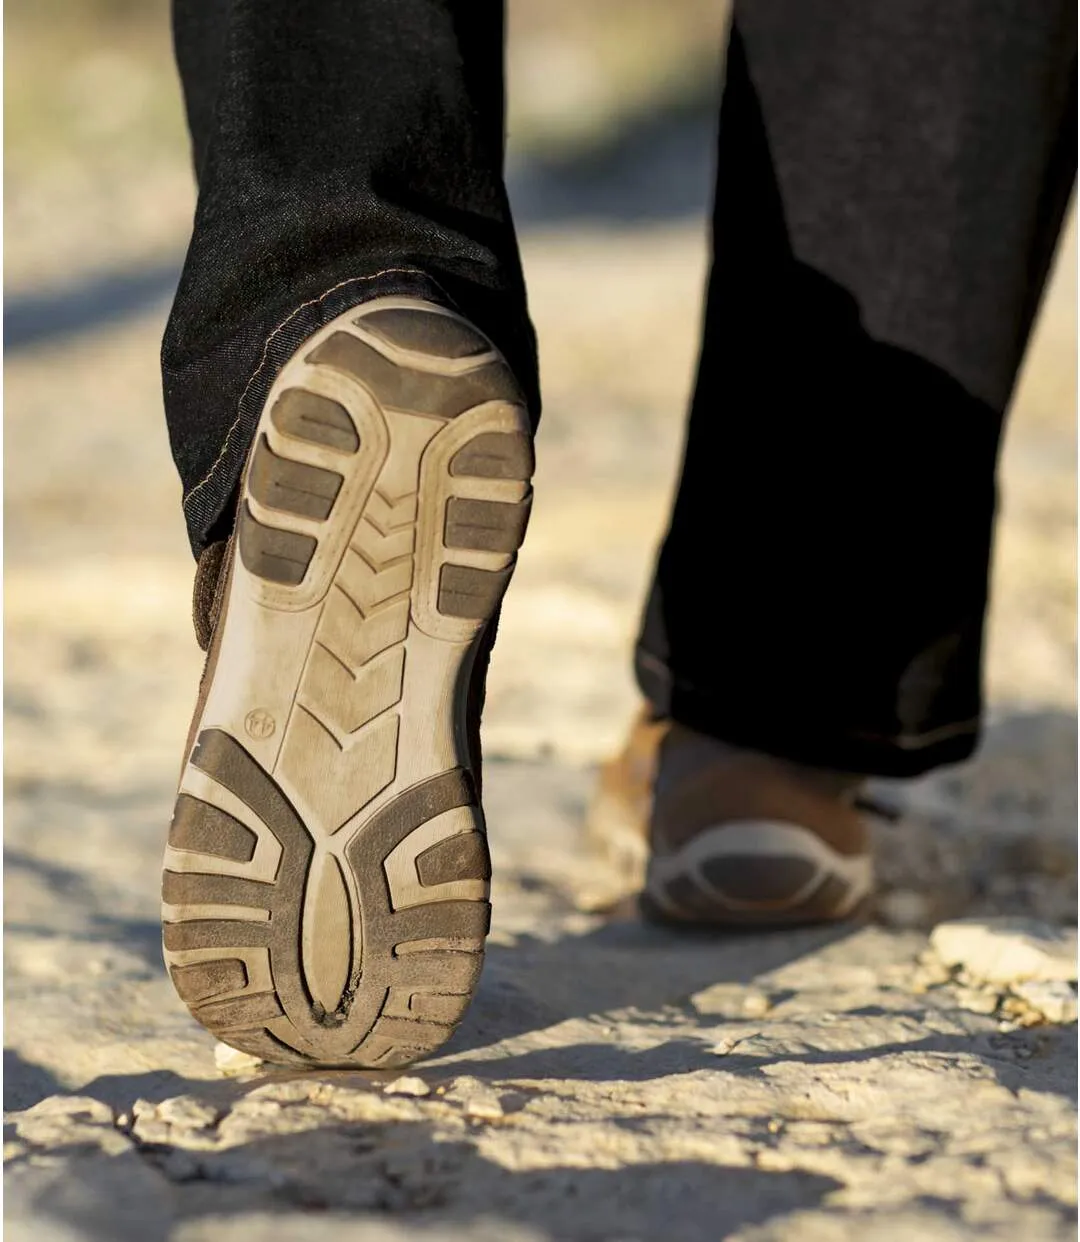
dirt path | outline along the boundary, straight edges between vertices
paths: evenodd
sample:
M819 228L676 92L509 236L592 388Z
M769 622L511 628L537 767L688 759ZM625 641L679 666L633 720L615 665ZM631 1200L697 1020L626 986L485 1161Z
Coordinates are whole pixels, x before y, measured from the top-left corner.
M1035 914L1054 923L1075 919L1074 504L1073 392L1075 293L1056 285L1008 442L989 669L993 713L986 751L976 764L906 791L903 820L879 835L886 897L875 926L717 939L678 937L588 912L610 880L585 858L579 838L595 762L615 743L635 702L625 659L676 461L703 262L698 230L681 226L528 238L527 257L549 388L534 519L500 634L486 725L488 815L496 858L495 933L480 996L450 1051L390 1088L376 1076L225 1075L162 976L156 919L159 854L199 661L187 620L191 572L160 415L155 360L161 309L121 325L12 354L7 369L7 977L6 1082L9 1236L13 1241L447 1239L713 1242L1068 1239L1074 1193L1075 1026L1040 1022L1010 992L920 961L933 922L960 914Z

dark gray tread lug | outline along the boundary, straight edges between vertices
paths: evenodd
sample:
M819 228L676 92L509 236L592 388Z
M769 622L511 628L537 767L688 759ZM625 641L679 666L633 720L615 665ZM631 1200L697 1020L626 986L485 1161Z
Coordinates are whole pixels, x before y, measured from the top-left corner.
M274 427L284 435L329 447L348 454L354 454L360 447L360 439L353 421L345 408L337 402L313 392L300 388L289 388L280 395L272 408L270 416Z
M473 567L446 563L441 568L440 575L437 608L442 615L471 620L487 620L494 612L505 590L512 572L512 566L497 570L485 570Z
M535 463L531 438L522 432L484 432L474 437L454 454L449 466L449 473L454 476L508 479L524 481L532 477Z
M481 835L475 832L457 834L433 845L417 856L416 863L417 874L422 886L429 887L459 879L490 879L490 866L487 849Z
M273 991L242 996L202 1005L193 1010L193 1015L211 1030L225 1032L233 1028L248 1027L281 1016L283 1012L279 999Z
M164 902L175 905L189 904L216 904L233 905L252 908L266 908L268 899L273 890L273 885L232 876L185 871L181 872L167 870L163 872L162 897Z
M313 537L297 532L284 530L264 525L254 518L246 501L242 507L238 524L238 543L242 563L249 572L268 581L294 586L302 582L315 551L317 541Z
M412 1050L436 1047L445 1042L452 1030L451 1025L421 1021L408 1018L380 1017L373 1026L371 1034L378 1038L383 1038L404 1045Z
M220 729L207 729L200 733L192 752L191 763L221 784L255 812L283 844L299 844L308 838L292 806L273 780L231 735Z
M482 941L490 928L490 906L487 902L457 901L427 904L395 912L395 932L400 938L397 943L434 938L455 938ZM405 955L396 961L407 961L412 955Z
M172 951L213 948L226 950L251 947L265 947L270 943L271 931L269 923L246 920L198 919L163 923L163 941L165 949Z
M358 327L400 348L455 360L492 351L490 343L477 331L459 319L432 311L406 308L393 308L369 312L354 321Z
M239 990L247 985L248 979L246 968L243 961L237 958L220 958L209 961L171 967L170 974L178 995L189 1005L196 1005L228 991Z
M444 951L415 955L419 960L396 959L389 978L393 986L427 989L437 993L467 993L476 983L482 970L483 960L481 953L460 953Z
M521 546L527 525L531 506L531 497L519 502L512 503L461 497L452 497L447 501L443 541L445 547L513 553Z
M178 797L167 841L173 848L209 855L241 863L249 862L254 855L257 839L252 831L233 817L218 808L182 792Z
M344 478L338 473L274 454L265 433L256 446L248 479L248 489L257 501L265 507L317 520L325 520L329 516Z
M508 367L498 360L460 375L446 376L395 364L354 335L346 332L335 332L306 356L308 362L330 366L361 382L384 407L451 420L481 403L498 400L521 404L521 392Z
M475 788L464 769L456 768L424 781L403 792L373 816L360 834L353 838L345 852L350 861L362 863L367 856L385 857L401 841L424 823L448 811L476 804Z

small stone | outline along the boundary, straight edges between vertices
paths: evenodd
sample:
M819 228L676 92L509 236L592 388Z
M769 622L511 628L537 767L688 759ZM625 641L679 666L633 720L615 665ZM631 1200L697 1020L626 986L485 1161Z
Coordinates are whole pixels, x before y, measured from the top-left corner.
M742 1039L726 1037L717 1042L710 1050L714 1056L725 1056L731 1053L742 1041Z
M504 1109L497 1095L493 1093L470 1098L465 1101L464 1110L467 1116L479 1120L494 1120L501 1119L504 1115Z
M191 1096L180 1096L167 1099L158 1104L155 1110L157 1118L166 1124L187 1130L200 1130L212 1127L218 1119L218 1111L213 1107Z
M322 1089L325 1084L307 1075L288 1079L268 1080L255 1087L245 1096L245 1102L258 1101L280 1105L289 1105L307 1102Z
M236 1075L255 1071L264 1063L260 1058L233 1048L219 1041L214 1047L214 1058L215 1064L219 1071L226 1075Z
M448 1100L459 1101L466 1116L478 1120L496 1120L502 1118L506 1111L501 1100L500 1095L494 1088L473 1076L463 1075L454 1080L445 1095Z
M930 935L930 944L945 965L962 967L971 978L993 983L1011 984L1023 981L1075 981L1077 976L1076 935L1035 920L1002 917L979 919L962 919L939 924Z
M1031 981L1014 984L1011 989L1013 995L1048 1022L1058 1024L1067 1024L1077 1021L1078 1013L1077 993L1070 984L1059 981Z
M431 1088L423 1079L417 1076L404 1076L386 1084L383 1090L384 1095L398 1095L421 1098L431 1094Z
M743 998L741 1008L744 1015L750 1018L760 1018L765 1016L772 1007L772 1001L766 994L758 991L750 991Z

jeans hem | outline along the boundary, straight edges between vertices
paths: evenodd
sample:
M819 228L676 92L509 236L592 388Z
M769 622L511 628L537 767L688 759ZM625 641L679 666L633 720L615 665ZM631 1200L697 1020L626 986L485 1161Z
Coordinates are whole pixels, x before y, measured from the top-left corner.
M977 715L958 721L936 721L917 731L875 732L854 727L838 728L830 723L819 728L801 721L790 724L777 717L765 723L756 712L749 720L713 691L704 690L672 672L667 663L640 645L635 649L634 668L639 687L657 714L734 745L820 768L890 778L911 778L942 766L958 763L970 758L978 746L981 721Z
M319 295L300 304L266 336L259 363L244 388L237 405L235 415L224 436L215 460L202 479L186 492L182 504L192 550L196 558L207 544L230 534L232 509L228 502L234 496L266 398L278 374L303 341L345 311L379 297L405 295L419 297L454 310L455 302L438 282L417 267L385 268L372 273L350 277L338 282Z

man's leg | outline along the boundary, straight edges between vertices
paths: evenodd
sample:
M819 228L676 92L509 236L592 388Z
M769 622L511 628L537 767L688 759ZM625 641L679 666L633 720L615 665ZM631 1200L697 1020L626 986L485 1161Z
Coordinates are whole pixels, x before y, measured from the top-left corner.
M1072 4L893 3L736 0L720 126L711 280L681 483L645 615L635 666L655 721L640 723L623 755L605 768L592 821L601 843L645 871L645 898L661 915L690 922L788 922L844 917L871 891L870 843L858 807L863 775L909 776L971 754L979 728L981 652L995 494L995 466L1003 418L1071 189L1075 166L1075 14Z
M478 721L489 640L529 512L537 376L520 269L502 178L502 10L490 0L223 0L213 5L177 0L177 42L201 188L193 240L164 344L166 406L192 544L199 553L195 624L208 653L169 836L163 887L165 956L177 991L205 1026L230 1044L275 1061L393 1067L440 1047L461 1017L478 979L488 918L489 866L479 794Z
M413 293L459 309L494 340L525 388L534 419L539 406L534 347L513 228L503 182L503 0L217 0L174 0L174 33L200 191L193 235L163 345L165 405L173 451L180 472L190 540L195 551L230 532L233 495L270 382L298 343L347 307L386 294Z
M711 281L682 479L636 654L640 683L658 712L729 743L833 770L906 776L971 754L980 711L980 662L995 493L994 471L1002 422L1072 185L1075 165L1075 10L1072 4L884 3L758 0L736 7L721 118Z

